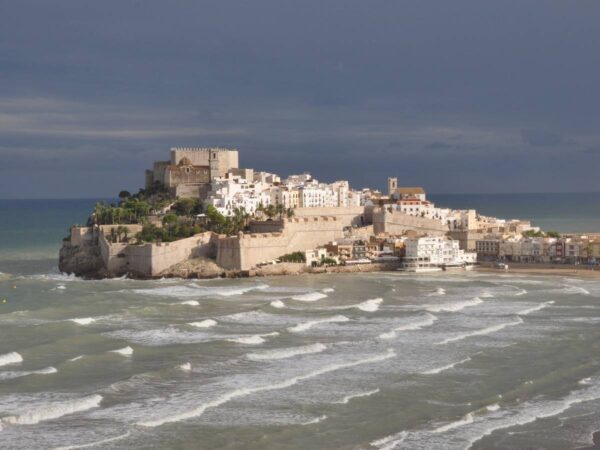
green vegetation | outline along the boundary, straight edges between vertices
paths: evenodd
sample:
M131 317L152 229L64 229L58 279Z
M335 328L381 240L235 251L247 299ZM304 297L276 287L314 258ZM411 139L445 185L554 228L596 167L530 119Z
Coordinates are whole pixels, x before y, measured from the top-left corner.
M266 215L268 219L272 219L278 215L280 220L285 216L288 218L292 218L295 214L293 208L286 208L281 204L275 205L271 204L265 207L261 203L257 208L257 212L261 212Z
M233 216L227 217L223 215L212 205L208 205L205 212L206 218L206 223L205 227L207 231L212 231L219 234L234 235L242 231L246 228L251 217L243 208L235 208Z
M321 265L332 266L337 265L337 261L335 259L328 257L324 257L326 258L322 258L320 262Z
M522 232L522 236L525 237L546 237L559 238L561 237L559 233L555 231L549 231L545 233L542 231L527 230L527 231Z
M138 244L141 244L149 242L171 242L189 237L190 237L203 231L201 227L196 225L196 226L183 222L172 222L169 220L162 228L154 224L147 224L143 226L142 231L138 232L135 237ZM178 216L172 215L176 218Z
M121 202L119 206L112 204L110 205L104 202L97 203L94 208L93 221L97 224L131 224L140 223L141 220L148 216L151 210L151 205L144 201L139 200L135 198L129 198Z
M281 262L306 263L306 256L304 252L297 251L299 252L295 252L284 255L277 259Z
M171 209L177 214L181 216L191 216L202 212L202 206L198 198L182 198L177 200Z

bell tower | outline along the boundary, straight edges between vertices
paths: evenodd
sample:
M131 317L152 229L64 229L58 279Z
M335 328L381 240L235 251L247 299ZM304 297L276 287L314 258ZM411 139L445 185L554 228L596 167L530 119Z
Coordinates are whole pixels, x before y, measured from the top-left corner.
M388 195L390 196L394 193L397 188L397 178L395 177L388 177Z

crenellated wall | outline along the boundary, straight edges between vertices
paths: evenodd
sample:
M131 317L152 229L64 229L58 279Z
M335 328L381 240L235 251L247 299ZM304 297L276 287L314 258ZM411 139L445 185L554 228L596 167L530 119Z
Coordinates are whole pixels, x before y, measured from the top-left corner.
M284 220L281 232L267 233L241 234L233 237L219 236L217 244L217 264L227 269L244 270L250 269L261 263L267 262L289 253L311 249L335 240L343 238L343 223L335 217L298 217Z
M424 233L436 235L441 235L448 232L448 227L439 221L434 219L414 216L398 211L389 212L388 210L379 208L373 211L373 229L375 234L385 233L392 234L402 234L410 230L420 233Z

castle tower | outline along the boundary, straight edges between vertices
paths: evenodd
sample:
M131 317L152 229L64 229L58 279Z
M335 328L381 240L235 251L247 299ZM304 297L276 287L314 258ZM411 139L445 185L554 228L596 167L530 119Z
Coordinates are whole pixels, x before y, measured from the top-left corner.
M390 196L394 193L397 188L397 178L395 177L388 177L388 195L390 195Z

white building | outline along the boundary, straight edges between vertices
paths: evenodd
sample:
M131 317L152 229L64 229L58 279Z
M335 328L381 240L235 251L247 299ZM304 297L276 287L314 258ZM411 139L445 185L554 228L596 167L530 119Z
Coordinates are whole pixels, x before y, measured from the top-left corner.
M410 238L405 241L406 252L403 266L407 270L421 271L424 270L438 270L442 268L466 266L470 266L476 262L476 253L472 252L466 252L459 248L459 242L445 237L437 237L428 237Z
M243 208L248 214L254 214L259 206L259 205L268 206L271 201L268 189L268 185L261 182L250 182L244 178L229 174L225 177L219 177L212 179L211 188L205 203L213 205L220 213L226 216L231 216L237 208Z

